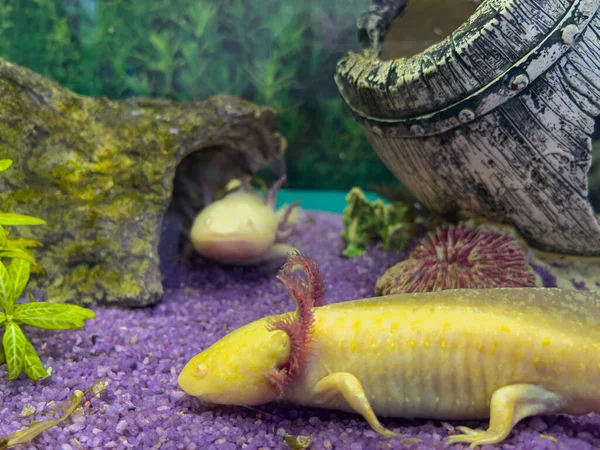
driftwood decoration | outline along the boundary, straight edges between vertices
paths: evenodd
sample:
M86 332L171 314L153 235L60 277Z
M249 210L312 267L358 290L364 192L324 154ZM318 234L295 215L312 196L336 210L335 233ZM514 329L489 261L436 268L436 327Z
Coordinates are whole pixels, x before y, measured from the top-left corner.
M578 255L600 255L600 225L589 201L587 175L591 162L591 137L596 117L600 114L600 0L485 0L466 22L441 42L412 57L385 61L378 59L381 45L376 39L386 31L361 31L360 36L373 36L370 49L363 54L350 53L339 62L336 77L339 90L381 158L400 181L413 191L418 200L438 213L460 210L513 225L532 246L548 251ZM371 19L361 17L359 27L389 25L391 17L403 10L407 0L378 0L367 14Z
M46 220L48 226L22 227L18 230L24 237L40 240L45 245L33 251L48 276L36 276L29 287L37 287L46 293L50 302L96 303L141 306L158 302L162 293L158 248L163 218L170 204L173 210L181 210L181 201L195 209L202 207L202 189L210 196L231 178L253 173L268 163L283 156L285 140L271 129L275 118L273 111L230 96L217 96L202 102L180 103L168 100L135 98L118 101L80 96L24 68L0 60L0 158L14 159L14 165L0 176L0 199L2 210L32 215ZM172 200L174 184L180 193Z

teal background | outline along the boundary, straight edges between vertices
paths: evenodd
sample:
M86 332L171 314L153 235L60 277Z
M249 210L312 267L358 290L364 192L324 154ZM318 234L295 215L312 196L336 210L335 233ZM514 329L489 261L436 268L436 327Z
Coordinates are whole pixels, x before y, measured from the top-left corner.
M243 97L256 103L274 107L279 113L279 126L288 141L287 171L289 188L346 190L356 185L366 189L373 184L396 183L394 179L371 148L341 99L333 80L336 63L346 51L358 48L356 36L356 17L370 4L367 0L19 0L0 2L0 56L11 62L26 66L81 94L106 96L113 99L134 96L168 97L180 100L201 100L214 94L227 93Z
M307 210L316 210L334 213L342 214L346 204L345 198L348 192L344 191L329 190L327 191L313 190L283 189L278 193L277 204L277 209L285 204L290 204L297 200L301 200L300 208ZM377 194L370 192L366 192L365 195L368 200L373 201L380 198ZM381 199L386 203L388 201Z

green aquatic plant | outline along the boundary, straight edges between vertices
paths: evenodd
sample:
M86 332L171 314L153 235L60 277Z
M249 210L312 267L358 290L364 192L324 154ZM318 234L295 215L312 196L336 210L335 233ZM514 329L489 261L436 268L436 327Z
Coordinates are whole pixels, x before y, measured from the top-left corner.
M0 261L0 327L4 327L2 343L0 350L0 363L6 362L8 369L8 379L16 379L22 371L34 381L48 377L49 373L43 365L33 346L25 336L20 325L27 325L39 328L54 330L60 330L82 328L86 320L95 317L95 313L88 309L75 305L67 304L52 304L44 302L37 302L30 292L28 303L15 303L21 297L29 280L30 272L30 262L24 259L14 258L7 267Z
M366 197L363 191L356 186L346 196L347 205L344 211L343 217L344 229L340 235L347 244L342 255L351 258L365 254L367 244L374 238L379 238L383 249L400 251L404 249L408 239L415 233L415 219L413 211L402 203L394 203L386 204L380 199L371 202Z
M312 435L295 435L287 434L284 436L284 440L288 447L294 450L298 450L307 449L311 447L312 441Z
M38 0L34 9L25 1L0 6L0 57L28 67L81 94L117 98L132 96L164 96L184 101L204 99L213 95L225 93L243 97L255 103L272 106L277 110L279 125L288 142L288 186L297 188L348 189L353 185L366 188L370 182L396 181L373 150L341 98L333 79L337 62L347 50L357 50L356 19L365 7L365 0L318 2L282 2L278 0L243 2L232 0L175 0L65 2Z
M100 397L100 394L108 387L108 382L101 380L96 380L85 392L77 389L73 391L68 399L58 404L53 410L47 413L62 413L61 417L42 420L33 422L27 426L7 436L0 438L0 450L3 450L21 444L25 444L30 442L43 432L59 424L69 418L81 405L86 395L90 394L91 396Z
M0 212L0 261L9 258L17 258L26 260L31 264L34 271L39 272L43 272L28 248L41 246L40 242L34 240L18 238L16 239L9 239L9 231L4 228L4 226L39 225L43 225L47 223L43 220L35 217L20 214L4 212ZM9 159L2 159L0 162L0 172L4 171L11 167L13 162Z
M36 302L32 294L28 294L31 302L20 304L15 303L21 297L28 282L32 268L41 269L28 248L41 245L38 241L23 239L9 239L4 226L37 225L46 224L44 220L30 216L14 213L2 212L0 216L0 325L4 330L0 352L0 364L6 362L8 369L9 379L16 379L22 371L34 381L47 377L49 374L42 364L32 344L28 341L19 325L28 325L40 328L57 330L83 327L85 320L95 316L93 311L75 305L61 304L52 304ZM12 160L4 159L0 161L0 173L12 166ZM10 263L4 263L8 258Z

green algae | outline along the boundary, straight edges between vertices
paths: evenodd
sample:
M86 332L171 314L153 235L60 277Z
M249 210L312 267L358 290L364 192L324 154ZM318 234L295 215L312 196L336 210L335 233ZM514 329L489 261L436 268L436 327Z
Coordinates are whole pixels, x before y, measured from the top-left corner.
M385 204L380 199L370 202L360 188L355 187L346 196L347 205L343 215L344 229L340 235L347 244L342 255L351 258L365 254L367 244L374 239L380 239L382 249L400 251L404 249L408 239L415 234L415 213L407 206L400 202Z
M177 102L165 99L130 98L118 101L80 96L25 68L0 60L0 157L14 160L13 168L0 181L0 199L3 209L42 218L48 225L33 231L25 229L17 231L23 238L40 240L45 247L33 253L48 276L32 276L32 287L46 291L49 302L100 303L139 306L155 303L162 293L158 248L162 219L172 199L174 179L178 165L189 163L188 156L197 152L207 156L193 160L198 174L197 185L205 181L213 191L219 189L231 178L246 172L256 172L267 163L282 156L286 141L271 129L275 116L273 111L231 96L212 97L203 102ZM227 167L213 165L214 154L229 162ZM201 178L208 173L212 174L210 180Z

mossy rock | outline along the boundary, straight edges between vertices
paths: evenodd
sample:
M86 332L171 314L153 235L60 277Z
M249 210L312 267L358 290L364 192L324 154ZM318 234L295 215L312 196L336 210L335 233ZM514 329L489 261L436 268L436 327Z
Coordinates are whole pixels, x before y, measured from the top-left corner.
M158 248L162 219L171 202L175 184L187 199L175 199L172 205L176 211L182 202L191 202L196 210L202 206L202 183L209 195L219 190L232 177L254 173L266 164L283 156L286 141L271 129L276 115L273 111L231 96L215 96L203 102L180 103L164 99L132 98L118 101L80 96L25 68L0 60L0 158L11 158L15 165L0 178L0 198L2 210L36 216L48 221L48 225L11 231L42 242L45 246L35 250L35 256L47 273L33 278L30 287L45 291L49 301L85 304L114 304L130 306L142 306L158 302L162 293Z

